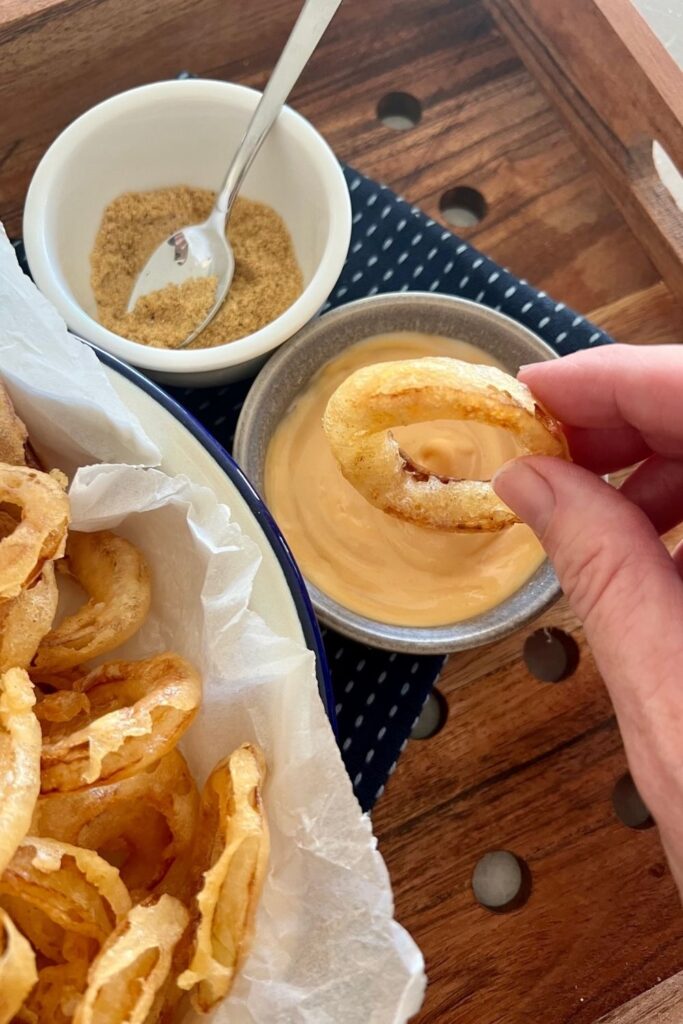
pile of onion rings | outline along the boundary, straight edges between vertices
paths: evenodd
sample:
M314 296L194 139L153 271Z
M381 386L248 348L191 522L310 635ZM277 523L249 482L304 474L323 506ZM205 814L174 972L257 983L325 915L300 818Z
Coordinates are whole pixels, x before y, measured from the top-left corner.
M201 795L177 745L200 707L202 684L196 669L177 653L168 650L137 661L116 660L94 665L91 660L113 653L143 626L151 606L152 578L143 554L129 541L110 532L69 533L69 506L63 474L42 472L25 429L0 385L0 503L0 1024L170 1024L181 1017L188 990L195 1006L206 1010L227 994L249 948L254 915L268 861L268 836L261 796L266 766L259 748L245 744L217 765ZM57 621L59 586L69 575L87 595L79 610Z
M322 425L344 477L373 505L390 515L422 527L451 532L496 532L518 521L496 495L490 482L438 477L413 462L390 433L393 427L440 419L472 420L509 430L517 439L521 454L540 454L569 459L568 446L560 425L542 407L525 385L495 367L479 365L442 356L381 363L358 369L341 384L328 401Z

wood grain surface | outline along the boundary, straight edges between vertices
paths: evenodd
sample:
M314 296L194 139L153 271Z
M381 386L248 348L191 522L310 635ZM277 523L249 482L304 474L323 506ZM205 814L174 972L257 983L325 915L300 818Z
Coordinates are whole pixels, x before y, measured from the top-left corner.
M439 219L439 199L446 190L463 183L481 191L488 204L488 215L467 237L517 273L585 314L599 308L606 317L613 305L657 284L661 279L533 79L493 24L480 0L347 0L293 93L292 103L321 129L340 157L393 186ZM175 75L179 68L262 87L298 9L293 0L130 0L2 0L0 18L0 213L10 233L19 232L23 199L32 172L51 139L78 114L106 96L147 81ZM393 90L414 92L424 111L419 125L400 134L377 122L376 107L380 97ZM658 340L676 340L681 322L664 315L655 323ZM629 325L629 340L648 340L649 324Z
M627 768L608 699L577 624L562 603L531 628L557 624L575 636L582 652L578 670L560 685L540 683L528 673L521 658L524 633L491 648L451 658L439 685L450 706L447 724L433 739L410 742L374 814L374 824L394 881L397 914L424 949L430 982L421 1024L590 1024L683 968L683 933L679 903L654 829L633 831L620 824L611 806L612 788ZM386 182L438 219L440 196L455 185L479 189L489 208L482 222L462 233L512 270L607 327L619 339L637 343L681 341L683 318L657 272L544 94L494 25L480 0L347 0L293 95L292 103L324 133L341 158ZM34 167L51 139L75 116L108 94L185 69L261 87L295 16L297 0L3 0L0 6L0 214L11 233L19 232L23 197ZM509 914L492 914L475 903L469 881L479 856L498 847L511 850L527 862L533 883L528 903ZM421 121L409 131L397 132L377 121L377 102L396 89L413 93L423 107ZM651 1023L627 1010L609 1018L609 1024ZM683 1007L677 1017L651 1017L659 1024L683 1021Z
M683 167L683 73L635 7L626 0L573 0L570 6L563 0L487 0L487 7L573 131L580 147L584 148L608 190L678 299L683 302L683 214L661 181L653 164L653 140L663 146L678 167Z

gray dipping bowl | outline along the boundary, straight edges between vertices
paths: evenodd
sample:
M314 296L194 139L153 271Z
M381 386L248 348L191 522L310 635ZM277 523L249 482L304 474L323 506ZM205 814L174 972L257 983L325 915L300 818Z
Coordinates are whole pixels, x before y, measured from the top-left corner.
M557 358L553 350L531 332L504 315L467 300L424 293L395 293L358 300L312 321L273 355L252 386L238 421L234 450L235 458L256 489L263 495L265 456L271 436L293 401L320 367L350 345L370 337L395 331L412 331L445 336L474 344L492 355L514 376L523 364ZM321 620L346 636L378 648L418 654L448 653L485 645L509 635L543 612L559 596L559 584L547 560L517 592L485 613L448 625L436 627L403 627L385 624L349 610L306 580L314 608Z

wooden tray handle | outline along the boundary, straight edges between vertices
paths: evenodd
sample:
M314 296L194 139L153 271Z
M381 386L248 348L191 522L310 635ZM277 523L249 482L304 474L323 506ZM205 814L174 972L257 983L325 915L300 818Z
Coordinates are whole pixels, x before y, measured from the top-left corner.
M658 142L683 174L683 73L629 0L486 0L487 6L500 27L572 129L635 234L679 302L683 305L683 215L653 163L653 142Z

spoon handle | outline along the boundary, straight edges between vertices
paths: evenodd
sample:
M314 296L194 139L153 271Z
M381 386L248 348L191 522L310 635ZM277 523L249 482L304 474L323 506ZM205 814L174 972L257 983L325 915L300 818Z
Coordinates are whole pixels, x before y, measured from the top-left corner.
M231 163L214 205L214 214L222 215L226 219L246 174L296 82L337 10L343 0L306 0L238 148Z

